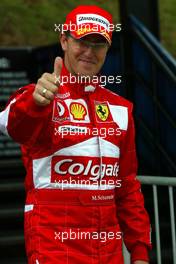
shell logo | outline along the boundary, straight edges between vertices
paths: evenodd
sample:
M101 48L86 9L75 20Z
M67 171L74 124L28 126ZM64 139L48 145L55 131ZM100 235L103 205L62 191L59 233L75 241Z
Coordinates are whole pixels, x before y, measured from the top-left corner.
M75 120L84 120L87 113L87 111L85 107L85 106L80 103L71 103L70 106L70 111L72 115Z

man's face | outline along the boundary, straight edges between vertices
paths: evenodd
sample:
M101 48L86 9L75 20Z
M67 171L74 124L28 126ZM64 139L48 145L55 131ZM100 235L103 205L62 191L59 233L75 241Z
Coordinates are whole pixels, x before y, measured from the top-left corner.
M70 36L65 36L67 35L63 34L62 33L60 41L65 54L64 57L65 65L69 71L70 72L75 75L88 76L92 77L97 74L100 70L104 62L108 49L108 45L105 38L102 36L98 34L91 34L84 37L79 40L77 40ZM88 43L92 42L93 46L88 44ZM93 44L97 43L99 43L97 46ZM104 43L104 45L100 44Z

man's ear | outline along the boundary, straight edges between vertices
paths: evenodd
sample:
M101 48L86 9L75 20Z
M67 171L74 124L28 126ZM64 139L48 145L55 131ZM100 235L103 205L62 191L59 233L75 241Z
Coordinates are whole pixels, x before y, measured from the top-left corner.
M63 51L65 52L67 49L68 42L66 41L68 40L67 37L64 33L61 33L60 36L60 43Z

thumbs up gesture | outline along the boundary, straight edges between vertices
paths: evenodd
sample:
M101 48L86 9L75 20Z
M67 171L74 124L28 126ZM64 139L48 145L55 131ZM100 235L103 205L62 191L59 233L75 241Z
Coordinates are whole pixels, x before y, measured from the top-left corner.
M38 80L34 91L33 93L33 97L36 104L41 106L45 106L49 104L53 100L56 93L58 92L59 84L57 80L58 80L61 72L62 66L62 58L58 57L55 58L54 67L54 71L52 74L48 73L44 73Z

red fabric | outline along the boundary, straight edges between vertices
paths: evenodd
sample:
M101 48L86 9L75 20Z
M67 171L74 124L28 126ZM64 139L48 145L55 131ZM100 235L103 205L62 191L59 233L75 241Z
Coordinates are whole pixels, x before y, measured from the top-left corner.
M31 264L37 259L41 263L47 264L50 263L54 264L61 263L85 264L92 263L113 263L123 263L122 250L122 242L120 238L119 228L114 208L113 191L108 191L106 194L109 200L95 200L91 197L96 195L101 197L104 195L104 191L100 191L66 190L36 190L28 194L27 200L27 204L34 203L34 210L25 213L25 236L27 248L28 259L28 263ZM101 231L101 236L98 240L97 234ZM111 235L111 239L106 239L106 236ZM116 235L112 238L112 233ZM108 218L110 214L112 218Z
M134 261L141 260L148 262L149 262L149 258L148 249L146 246L147 245L142 244L138 243L140 244L136 244L133 249L131 253L131 262L134 263Z
M29 264L36 263L70 263L75 264L84 263L115 263L123 264L121 244L122 239L108 239L103 245L100 240L89 239L84 241L68 239L65 243L59 241L53 236L54 232L65 230L72 228L83 231L108 231L112 233L122 232L125 243L133 258L139 257L139 244L150 249L150 226L148 216L144 208L144 203L140 188L140 184L136 177L137 164L134 139L134 127L132 113L132 104L123 98L111 92L97 84L91 84L89 91L85 93L85 84L66 83L58 89L58 93L53 101L46 107L35 106L32 95L35 85L29 85L17 91L11 100L16 99L11 105L8 117L7 128L9 134L13 139L22 144L23 160L27 171L26 182L27 202L28 207L34 206L25 212L25 234L26 246ZM87 198L79 201L76 205L70 203L71 198L66 201L60 201L63 193L62 186L67 192L70 187L79 198L81 193L86 193L96 204L87 204ZM102 128L111 129L110 133L101 138L92 133L95 127L100 132ZM90 134L70 134L77 129L84 129L89 128ZM43 190L46 199L45 203L41 202L36 192ZM62 127L72 130L63 137L58 131ZM70 182L68 187L58 185L63 180ZM64 66L61 75L68 76L69 74ZM81 179L85 181L84 188L78 184ZM111 199L113 195L112 204L107 204L107 200ZM100 196L97 188L102 188ZM112 128L117 133L112 134ZM55 197L52 201L48 197ZM144 248L142 252L144 258Z

